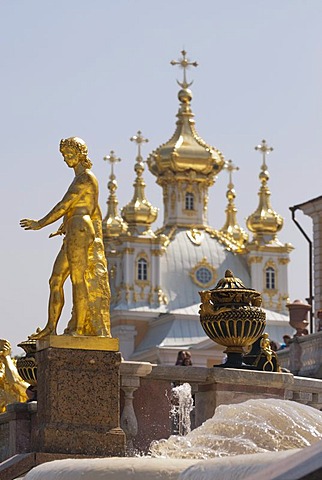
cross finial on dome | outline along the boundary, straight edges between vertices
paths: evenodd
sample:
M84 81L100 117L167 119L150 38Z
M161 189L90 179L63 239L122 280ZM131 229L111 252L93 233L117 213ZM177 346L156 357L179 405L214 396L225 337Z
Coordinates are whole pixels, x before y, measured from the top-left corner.
M142 132L139 130L136 135L132 136L130 139L130 140L135 142L138 146L138 158L141 158L141 144L149 142L149 140L148 139L143 137Z
M197 61L191 62L186 57L187 52L184 50L181 51L182 57L182 58L177 61L173 60L169 63L174 66L179 65L183 70L183 82L179 82L177 79L177 82L181 87L185 89L189 87L193 82L187 83L186 74L186 70L191 66L197 67L198 65Z
M226 160L224 167L227 170L229 174L229 183L228 188L233 188L232 175L233 172L239 170L239 167L235 166L232 161L231 159L227 161Z
M261 144L256 146L255 149L256 151L260 151L262 155L263 159L263 163L262 167L261 167L263 171L267 169L266 160L266 155L273 151L273 148L268 146L266 140L262 140L262 142Z
M103 159L104 161L108 161L111 165L111 177L114 177L114 164L115 164L121 161L121 158L119 158L115 156L115 152L112 150L111 150L109 155L104 156Z

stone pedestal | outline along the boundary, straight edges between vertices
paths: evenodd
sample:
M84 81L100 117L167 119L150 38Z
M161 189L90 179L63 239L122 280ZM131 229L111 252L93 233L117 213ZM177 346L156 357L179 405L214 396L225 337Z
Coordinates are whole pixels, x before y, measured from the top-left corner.
M120 426L120 409L119 405L120 389L119 370L121 359L121 352L109 351L68 348L59 348L43 345L44 349L37 352L36 357L38 368L37 374L38 380L38 395L37 430L34 440L35 444L33 450L39 452L94 456L122 456L125 452L125 435Z

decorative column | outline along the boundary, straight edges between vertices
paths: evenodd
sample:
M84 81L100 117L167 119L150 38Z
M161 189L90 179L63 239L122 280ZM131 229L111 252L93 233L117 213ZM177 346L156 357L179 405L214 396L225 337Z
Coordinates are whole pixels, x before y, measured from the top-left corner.
M134 444L133 442L138 433L138 423L133 404L134 392L140 387L140 377L144 377L152 371L152 364L143 362L121 362L121 388L124 393L124 406L121 417L121 427L126 435L127 454L134 453Z

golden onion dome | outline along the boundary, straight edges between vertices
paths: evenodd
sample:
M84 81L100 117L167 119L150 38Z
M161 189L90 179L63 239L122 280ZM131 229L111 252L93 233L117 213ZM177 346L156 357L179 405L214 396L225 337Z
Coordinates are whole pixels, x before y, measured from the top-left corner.
M188 87L193 83L187 83L186 76L186 69L190 66L197 66L197 62L189 62L186 56L186 51L181 51L183 57L177 62L172 60L171 65L178 65L183 68L184 72L183 82L178 82L181 88L178 94L180 105L177 116L176 129L172 137L165 143L161 145L149 155L147 162L149 169L157 178L162 177L167 171L176 174L183 172L190 171L212 178L220 172L224 165L224 158L222 153L214 147L207 144L198 134L195 128L194 114L192 112L190 104L193 96L191 91Z
M126 233L128 227L126 223L118 213L118 202L116 194L117 186L116 178L114 174L114 164L120 161L121 159L116 157L113 150L109 153L111 154L104 157L104 160L109 162L111 165L111 173L108 184L109 196L107 202L108 207L107 214L102 223L103 233L105 237L109 238L113 237L117 237L121 234Z
M234 185L232 181L232 172L240 169L234 166L232 161L230 160L225 163L225 168L229 174L229 178L228 189L226 195L228 202L226 209L226 220L224 226L220 229L220 233L223 234L236 243L240 251L244 250L248 240L248 235L242 228L238 223L237 218L237 209L234 202L236 195L234 188Z
M261 186L258 194L259 198L259 203L255 212L248 217L246 223L248 229L256 235L271 235L275 236L283 227L283 218L276 212L273 209L270 202L270 197L271 193L267 185L269 178L266 162L266 154L273 150L271 147L268 147L265 140L254 149L261 151L263 157L263 162L259 176Z
M220 172L224 165L224 158L222 153L214 147L207 144L198 134L195 128L194 114L191 112L190 102L192 98L192 93L190 89L186 88L179 91L178 96L180 103L180 107L177 116L176 129L174 134L170 140L160 146L150 154L147 162L150 171L157 177L161 176L166 172L170 170L174 173L179 173L190 170L203 175L215 176Z
M134 187L134 194L132 200L122 209L121 214L123 218L127 223L131 232L134 229L140 233L147 231L152 223L156 220L158 213L158 209L151 204L145 197L145 187L146 185L143 178L144 166L143 159L141 155L141 144L148 141L148 140L143 137L139 130L136 136L131 137L131 141L135 141L138 146L138 152L134 169L136 173L136 178L133 185Z

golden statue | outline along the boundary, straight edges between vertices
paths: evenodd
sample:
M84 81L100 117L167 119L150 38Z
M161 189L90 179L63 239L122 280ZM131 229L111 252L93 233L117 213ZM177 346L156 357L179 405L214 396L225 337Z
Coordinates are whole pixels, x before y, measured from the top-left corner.
M91 170L92 164L88 156L88 150L84 141L76 136L61 140L60 145L60 150L68 167L73 168L76 176L61 201L46 215L39 220L24 219L20 221L20 225L26 230L38 230L63 218L63 222L56 232L49 236L64 235L63 244L54 264L52 274L50 278L50 292L47 323L43 330L38 329L31 337L38 339L51 335L57 335L57 326L64 303L64 294L63 287L68 275L71 279L73 304L72 315L64 334L76 336L91 335L110 337L110 319L109 315L110 295L107 267L102 236L102 217L98 201L98 182Z
M0 338L0 413L3 413L6 409L7 404L17 402L25 402L27 399L26 389L30 386L22 380L19 375L13 359L11 357L11 344L6 340Z
M201 317L205 317L208 315L214 315L214 308L211 302L211 291L202 291L198 293L200 294L202 304L201 302L199 313Z

